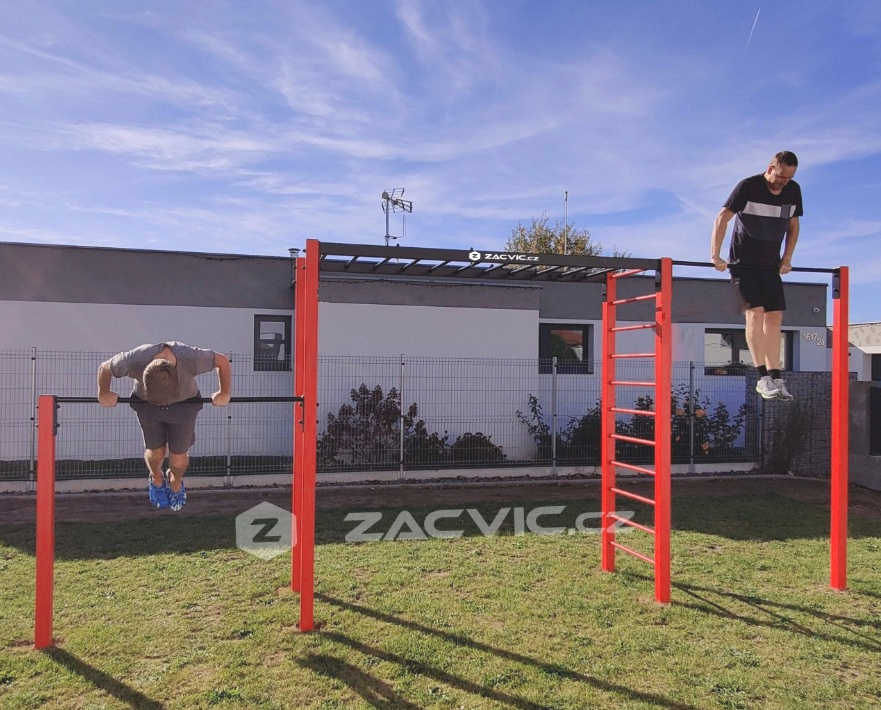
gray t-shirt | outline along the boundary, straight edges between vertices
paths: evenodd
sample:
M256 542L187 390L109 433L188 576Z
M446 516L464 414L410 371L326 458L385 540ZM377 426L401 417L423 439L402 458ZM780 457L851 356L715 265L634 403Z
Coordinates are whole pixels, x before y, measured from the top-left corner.
M168 345L177 360L179 396L170 403L179 402L200 395L195 376L214 370L215 351L193 347L177 341L169 341L157 344L144 344L130 351L117 354L110 361L110 369L114 377L120 378L128 376L135 380L132 395L146 400L146 394L143 383L143 373L148 364Z

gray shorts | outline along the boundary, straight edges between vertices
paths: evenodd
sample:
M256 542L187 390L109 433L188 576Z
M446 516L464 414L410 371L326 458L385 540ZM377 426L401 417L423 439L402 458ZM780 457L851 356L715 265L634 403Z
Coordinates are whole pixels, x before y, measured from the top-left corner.
M145 449L159 449L168 446L171 453L179 454L186 453L195 442L195 427L196 419L203 406L201 402L190 399L164 407L157 406L142 400L129 404L137 415L143 434ZM198 394L194 399L199 400L202 396Z

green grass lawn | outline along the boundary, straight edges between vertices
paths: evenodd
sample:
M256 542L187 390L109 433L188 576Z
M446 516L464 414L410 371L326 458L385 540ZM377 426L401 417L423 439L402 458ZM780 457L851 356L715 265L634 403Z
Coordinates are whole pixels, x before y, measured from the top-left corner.
M403 708L740 709L881 708L881 523L851 518L849 592L828 589L828 513L777 495L680 498L674 502L673 604L655 605L649 566L619 554L618 574L600 572L598 534L514 535L509 524L493 537L482 536L471 526L461 538L349 543L343 537L354 527L343 510L319 510L316 616L324 625L316 634L297 632L298 597L288 590L290 555L265 561L236 549L233 517L161 516L112 524L62 524L58 525L55 632L59 647L42 653L32 649L34 541L30 527L0 526L0 706L3 710L131 708L160 709ZM569 503L570 510L596 511L597 501ZM390 510L376 529L387 530L398 511ZM635 531L626 544L646 548ZM418 522L431 509L409 509ZM480 508L489 520L498 507Z

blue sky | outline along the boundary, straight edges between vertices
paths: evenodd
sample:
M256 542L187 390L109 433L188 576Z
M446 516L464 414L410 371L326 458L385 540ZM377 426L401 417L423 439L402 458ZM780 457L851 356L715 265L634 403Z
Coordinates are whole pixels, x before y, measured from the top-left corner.
M430 247L501 249L515 225L543 214L562 221L566 189L569 224L590 230L595 241L637 256L708 260L711 222L737 180L762 171L773 154L784 148L798 153L805 208L795 266L852 266L851 322L881 320L881 6L877 0L748 2L519 0L180 2L131 3L114 0L32 0L0 4L0 238L9 241L282 255L309 239L384 244L383 190L403 186L413 205L402 244ZM401 215L392 215L391 233L403 233Z

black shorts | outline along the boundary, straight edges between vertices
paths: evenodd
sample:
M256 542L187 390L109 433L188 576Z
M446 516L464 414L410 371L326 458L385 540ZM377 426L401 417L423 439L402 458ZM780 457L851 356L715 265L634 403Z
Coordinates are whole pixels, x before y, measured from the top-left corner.
M167 444L171 453L179 454L186 453L195 442L195 420L204 405L198 400L202 397L198 393L195 398L163 407L157 406L138 398L133 393L132 398L139 401L133 401L130 405L137 415L143 434L145 449L161 449Z
M773 269L748 271L737 271L731 269L731 280L743 310L761 307L766 311L786 311L786 304L782 279L778 271Z

